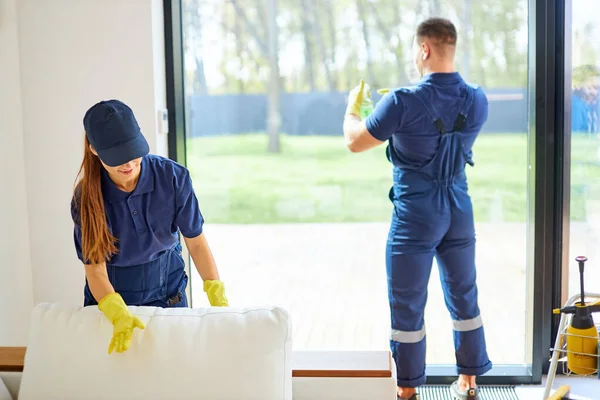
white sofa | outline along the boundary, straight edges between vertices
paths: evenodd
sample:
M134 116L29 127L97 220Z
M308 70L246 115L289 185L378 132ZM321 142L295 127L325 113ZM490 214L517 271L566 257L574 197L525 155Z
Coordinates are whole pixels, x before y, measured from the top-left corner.
M136 330L130 349L126 353L108 355L107 350L113 327L96 307L78 308L42 304L34 309L31 329L19 391L19 400L120 399L222 399L291 400L291 325L287 313L280 308L248 309L219 308L201 309L165 309L140 307L131 309L146 325L146 330Z
M0 400L29 400L141 399L148 400L172 398L218 400L314 400L365 400L395 400L395 369L388 352L306 352L291 354L292 332L290 319L286 311L278 307L240 309L232 308L184 309L168 309L131 307L131 311L147 325L145 330L136 330L131 348L123 354L106 354L113 327L96 307L71 307L42 303L34 309L23 373L0 372ZM388 373L378 377L374 371Z

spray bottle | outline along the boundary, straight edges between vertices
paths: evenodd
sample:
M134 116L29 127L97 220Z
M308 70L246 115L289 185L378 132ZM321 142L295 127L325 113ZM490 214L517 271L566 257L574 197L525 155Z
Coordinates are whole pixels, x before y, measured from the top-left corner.
M557 314L563 313L573 314L570 325L567 329L566 333L567 339L567 367L574 373L581 375L588 375L595 374L598 370L598 344L599 336L592 317L592 312L600 312L600 303L589 305L585 304L584 279L584 265L587 260L585 256L578 256L575 261L579 263L580 280L581 300L573 306L562 308L564 309L555 309L552 313Z
M362 121L369 116L373 111L374 107L373 104L369 85L365 83L364 86L362 96L362 101L360 105L360 117Z

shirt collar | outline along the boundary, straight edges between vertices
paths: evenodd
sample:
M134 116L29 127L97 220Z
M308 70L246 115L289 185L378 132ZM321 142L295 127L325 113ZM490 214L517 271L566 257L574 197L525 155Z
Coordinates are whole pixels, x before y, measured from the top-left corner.
M152 192L154 189L154 177L148 162L147 157L143 157L141 165L141 170L138 182L133 192L126 192L119 189L110 178L107 171L102 167L102 190L104 198L109 202L112 203L124 200L130 196L134 196Z
M451 84L460 82L462 79L459 73L457 72L445 73L441 73L437 72L435 73L431 73L424 76L421 80L422 83L426 83L429 82L434 83Z

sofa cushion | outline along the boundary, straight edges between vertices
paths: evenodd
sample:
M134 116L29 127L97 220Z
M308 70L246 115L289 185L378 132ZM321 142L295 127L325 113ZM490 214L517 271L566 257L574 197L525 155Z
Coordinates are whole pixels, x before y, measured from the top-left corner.
M96 307L71 307L42 303L34 309L19 398L21 400L46 399L126 399L209 399L214 400L249 399L272 400L291 399L291 326L287 312L280 308L234 309L230 308L190 309L186 308L166 309L143 307L130 307L131 312L139 317L146 325L146 330L135 330L132 345L127 352L120 354L107 352L112 333L112 325Z

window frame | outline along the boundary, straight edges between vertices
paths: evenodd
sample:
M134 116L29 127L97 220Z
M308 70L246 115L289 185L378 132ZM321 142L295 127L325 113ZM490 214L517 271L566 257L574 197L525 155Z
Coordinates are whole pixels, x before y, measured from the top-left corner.
M551 341L556 333L558 321L551 310L561 304L564 267L569 268L563 259L564 249L568 245L569 211L569 188L570 130L567 126L570 116L564 95L570 76L565 77L565 62L571 58L565 55L565 27L570 28L569 13L571 0L529 0L528 102L529 124L528 233L528 271L533 271L531 286L533 290L532 306L532 341L529 345L531 364L517 365L495 365L493 370L478 379L481 384L536 384L541 383L543 373L548 371ZM169 158L186 166L186 147L183 38L182 29L182 0L164 0L166 89L169 124L168 144ZM456 373L455 365L432 365L427 367L428 384L449 384L455 379Z

